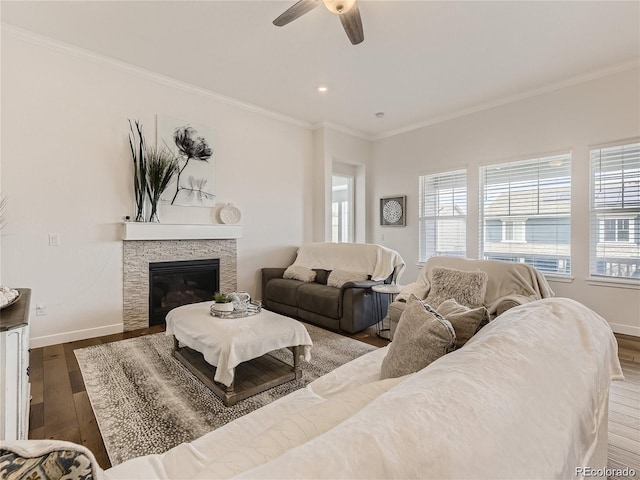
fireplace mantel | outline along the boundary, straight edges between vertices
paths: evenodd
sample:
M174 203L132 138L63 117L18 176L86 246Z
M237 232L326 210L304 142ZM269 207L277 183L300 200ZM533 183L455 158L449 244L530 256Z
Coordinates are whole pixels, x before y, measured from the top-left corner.
M150 240L181 240L218 239L222 240L227 239L235 239L242 238L242 225L210 224L171 224L140 222L123 222L123 240L129 241Z

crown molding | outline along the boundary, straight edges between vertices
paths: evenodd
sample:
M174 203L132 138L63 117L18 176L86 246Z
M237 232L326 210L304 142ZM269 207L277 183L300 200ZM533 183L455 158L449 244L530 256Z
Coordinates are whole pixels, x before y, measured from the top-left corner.
M201 87L118 60L66 43L2 22L0 26L3 34L7 34L14 38L72 56L100 64L105 64L120 71L173 88L206 98L289 124L307 129L312 129L312 124L307 122L242 101L235 98L223 95Z
M329 122L323 121L315 123L311 126L312 130L317 130L323 128L339 132L358 138L368 141L374 140L374 136L358 131L342 125Z
M531 90L497 100L480 104L475 106L445 115L434 117L430 119L398 129L392 130L375 135L370 138L374 141L379 140L458 118L533 97L549 93L568 87L580 84L625 71L640 67L640 61L636 60L620 64L583 75L574 77L539 88Z

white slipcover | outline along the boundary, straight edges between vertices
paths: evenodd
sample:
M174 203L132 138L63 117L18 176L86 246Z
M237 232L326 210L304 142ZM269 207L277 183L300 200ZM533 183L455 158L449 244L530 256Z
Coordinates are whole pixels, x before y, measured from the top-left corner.
M213 317L210 313L212 301L185 305L172 309L166 316L166 335L173 335L180 343L200 352L209 364L217 367L214 380L227 386L231 385L234 379L235 369L239 364L260 357L269 352L287 347L302 346L302 354L307 361L311 360L312 341L305 326L298 321L267 310L262 310L259 314L240 318L223 318Z
M292 265L315 269L333 270L337 269L355 272L363 272L371 276L374 281L384 280L396 270L396 280L401 275L405 267L405 263L399 253L395 251L377 244L347 243L329 243L320 242L305 244L299 247L296 260Z
M380 365L388 347L379 349L338 368L307 386L188 444L183 444L163 454L136 458L104 472L109 479L194 478L577 478L575 467L606 467L606 434L609 381L622 378L615 339L606 321L583 305L568 299L550 297L511 309L482 329L461 349L444 356L421 371L399 379L379 380Z

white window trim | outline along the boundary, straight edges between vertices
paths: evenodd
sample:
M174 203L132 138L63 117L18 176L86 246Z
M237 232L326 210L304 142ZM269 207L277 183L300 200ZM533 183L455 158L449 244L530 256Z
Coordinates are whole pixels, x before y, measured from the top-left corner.
M575 277L567 275L556 274L544 273L544 277L549 281L559 283L573 283Z
M480 201L478 217L479 222L478 254L479 258L483 258L484 254L485 240L485 228L484 224L486 219L483 212L484 208L482 200L484 184L482 170L490 167L507 163L515 163L542 158L564 155L568 155L571 166L570 182L572 191L573 187L573 149L569 147L565 149L542 153L535 155L528 155L514 158L510 157L502 159L479 164L478 168L479 182L479 192ZM563 281L569 284L575 278L571 276L574 269L573 255L574 251L574 244L570 238L569 245L570 252L569 259L571 263L571 271L568 273L556 273L540 272L546 277L552 278L556 281ZM500 243L526 243L526 229L525 232L525 242L513 242L503 241ZM571 218L571 212L568 217Z
M629 235L629 242L610 241L606 242L602 238L603 232L603 228L599 229L597 242L594 243L592 227L593 229L594 216L610 216L616 219L628 217L634 218L636 214L627 214L626 210L614 207L596 209L594 205L595 193L593 179L593 167L591 155L593 150L597 150L615 147L620 147L631 144L640 143L640 137L633 137L617 141L598 144L588 146L589 172L589 262L588 266L590 274L585 279L588 285L617 288L640 289L640 279L625 277L619 277L603 275L599 275L591 273L593 267L594 251L598 244L609 245L613 246L618 245L633 244L635 237L635 227L634 222L630 222ZM600 222L604 220L598 219L598 227L601 227Z
M469 170L466 165L460 167L430 172L422 172L418 174L418 198L418 227L419 231L418 236L418 257L420 260L422 245L420 238L420 231L422 227L422 223L428 221L435 221L435 222L447 220L464 220L466 233L465 237L468 236L467 222L468 216L468 211L466 213L460 212L459 208L454 204L454 209L460 214L454 215L421 215L420 205L422 201L420 197L420 186L423 177L457 174L464 171L466 204L468 210L469 199ZM419 269L427 262L419 260L417 264ZM467 256L466 241L465 246L464 255Z
M599 286L617 288L622 288L629 289L640 290L640 279L636 279L624 277L617 277L603 276L591 275L585 278L587 284L593 286Z

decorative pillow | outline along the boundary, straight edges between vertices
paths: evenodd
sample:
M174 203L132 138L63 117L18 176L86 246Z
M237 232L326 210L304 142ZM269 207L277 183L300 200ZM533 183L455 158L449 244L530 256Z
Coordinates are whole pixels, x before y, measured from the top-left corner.
M332 270L328 277L327 281L327 285L332 287L341 288L344 284L348 282L363 281L368 279L368 274L364 272L356 272L341 270Z
M456 338L455 332L450 322L443 318L428 305L412 295L407 302L407 306L401 316L388 351L382 363L381 374L382 379L406 375L420 370L447 353L454 349Z
M326 285L327 285L327 283L328 277L331 272L330 270L318 269L313 269L313 271L317 273L316 274L315 282L319 284Z
M50 480L64 480L68 479L91 480L98 478L97 464L92 454L83 447L66 442L58 442L59 446L55 445L54 441L32 441L36 447L28 445L25 441L5 442L0 450L0 478L8 480L23 480L27 479Z
M489 322L489 315L486 307L480 307L473 309L459 304L453 299L448 299L438 306L437 312L452 324L456 335L456 348L460 348L483 326Z
M316 278L316 272L306 267L290 265L285 271L282 278L289 279L293 279L298 280L304 282L313 282Z
M425 302L437 309L443 301L454 298L459 304L472 308L476 308L483 305L488 279L487 273L480 271L464 271L439 267L435 267L432 272L431 287Z

